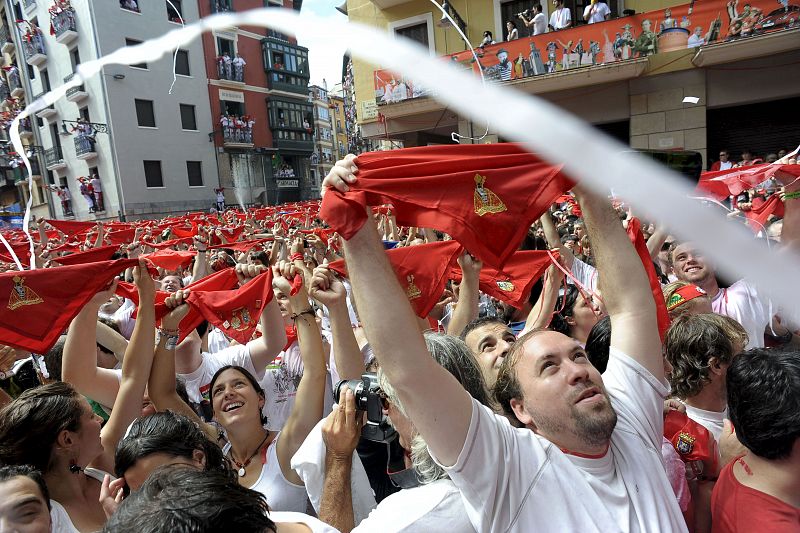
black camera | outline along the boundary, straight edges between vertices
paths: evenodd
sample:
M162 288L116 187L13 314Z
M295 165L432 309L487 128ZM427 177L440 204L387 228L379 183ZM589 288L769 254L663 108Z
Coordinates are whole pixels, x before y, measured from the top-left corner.
M338 382L334 388L333 393L335 402L340 404L340 395L347 388L353 391L357 411L367 411L367 420L362 428L361 435L366 440L385 443L393 441L397 436L397 432L388 422L383 412L384 408L384 399L383 394L379 386L376 373L364 373L360 380L343 380Z
M521 17L527 21L530 21L532 18L531 9L527 9L522 12L516 14L515 17L519 18L520 17Z

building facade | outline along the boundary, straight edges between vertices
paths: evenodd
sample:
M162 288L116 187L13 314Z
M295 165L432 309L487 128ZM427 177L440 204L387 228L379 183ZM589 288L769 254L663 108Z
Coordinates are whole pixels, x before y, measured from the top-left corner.
M523 27L517 15L533 4L514 0L455 0L448 3L449 9L458 13L471 44L480 45L485 29L493 32L496 43L476 48L483 71L490 83L507 84L548 101L581 118L632 147L642 149L699 151L709 166L721 148L731 150L735 158L746 148L760 155L794 147L784 146L800 133L800 125L780 110L797 108L800 69L786 68L800 60L797 8L766 0L755 0L739 7L721 0L692 4L665 0L653 1L630 0L611 2L612 19L591 25L581 23L585 3L567 1L574 27L533 37L522 31L520 40L506 41L502 29L509 19ZM368 139L399 139L409 146L451 142L451 133L478 139L486 125L474 123L447 109L414 80L402 78L369 63L354 61L353 92L362 135ZM433 56L443 56L466 69L478 70L470 53L454 29L442 21L441 13L426 0L347 0L349 20L371 25L427 46ZM497 142L503 138L492 130L477 142ZM633 15L616 18L624 9L635 11ZM548 18L553 5L541 2Z
M348 152L348 123L345 112L345 103L342 88L334 94L329 94L331 118L331 122L334 138L334 159L338 160L344 157Z
M150 218L211 207L214 200L213 189L218 186L215 153L207 135L212 125L201 42L194 42L176 52L174 76L172 57L135 65L106 67L102 73L69 90L65 98L37 113L35 134L41 147L47 183L58 187L65 185L70 189L74 217L85 220ZM39 0L7 1L16 21L15 36L20 52L18 61L33 67L23 72L35 97L70 80L80 62L99 58L127 45L133 45L161 35L181 25L181 21L192 22L198 19L197 3L177 0L162 3L127 0L123 2L78 2ZM82 193L80 181L96 177L94 203Z
M312 174L315 190L319 191L322 179L327 175L336 160L335 158L336 150L335 146L336 140L332 123L331 103L327 88L318 86L309 86L309 97L314 109L314 137L315 145L312 157Z
M298 45L293 37L262 28L236 27L204 34L202 38L211 111L215 121L210 138L216 151L220 185L225 189L226 203L242 205L283 203L311 197L315 193L311 173L311 156L314 150L313 123L313 108L308 97L309 66L307 49ZM300 10L301 2L289 0L210 0L199 2L201 15L206 16L218 12L237 11L266 7Z

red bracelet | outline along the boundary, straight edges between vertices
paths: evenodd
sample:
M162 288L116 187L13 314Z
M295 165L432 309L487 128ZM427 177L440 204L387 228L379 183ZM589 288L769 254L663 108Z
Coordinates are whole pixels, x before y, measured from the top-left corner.
M304 261L304 257L303 254L299 253L295 253L291 255L290 254L290 259L292 262L297 261Z

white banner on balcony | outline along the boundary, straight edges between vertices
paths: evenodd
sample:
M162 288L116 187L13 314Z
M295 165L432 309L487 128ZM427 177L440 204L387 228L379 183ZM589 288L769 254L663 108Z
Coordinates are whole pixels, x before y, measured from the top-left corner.
M244 96L243 92L227 90L225 89L219 89L219 96L220 100L235 102L239 102L244 103Z
M277 188L297 188L300 180L294 179L278 179L277 182Z

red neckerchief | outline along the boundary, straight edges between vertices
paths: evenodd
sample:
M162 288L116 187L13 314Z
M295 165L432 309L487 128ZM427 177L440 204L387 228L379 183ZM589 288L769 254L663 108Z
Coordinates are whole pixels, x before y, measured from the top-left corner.
M286 325L285 329L287 340L287 342L283 349L285 352L293 344L297 341L297 330L295 325Z

